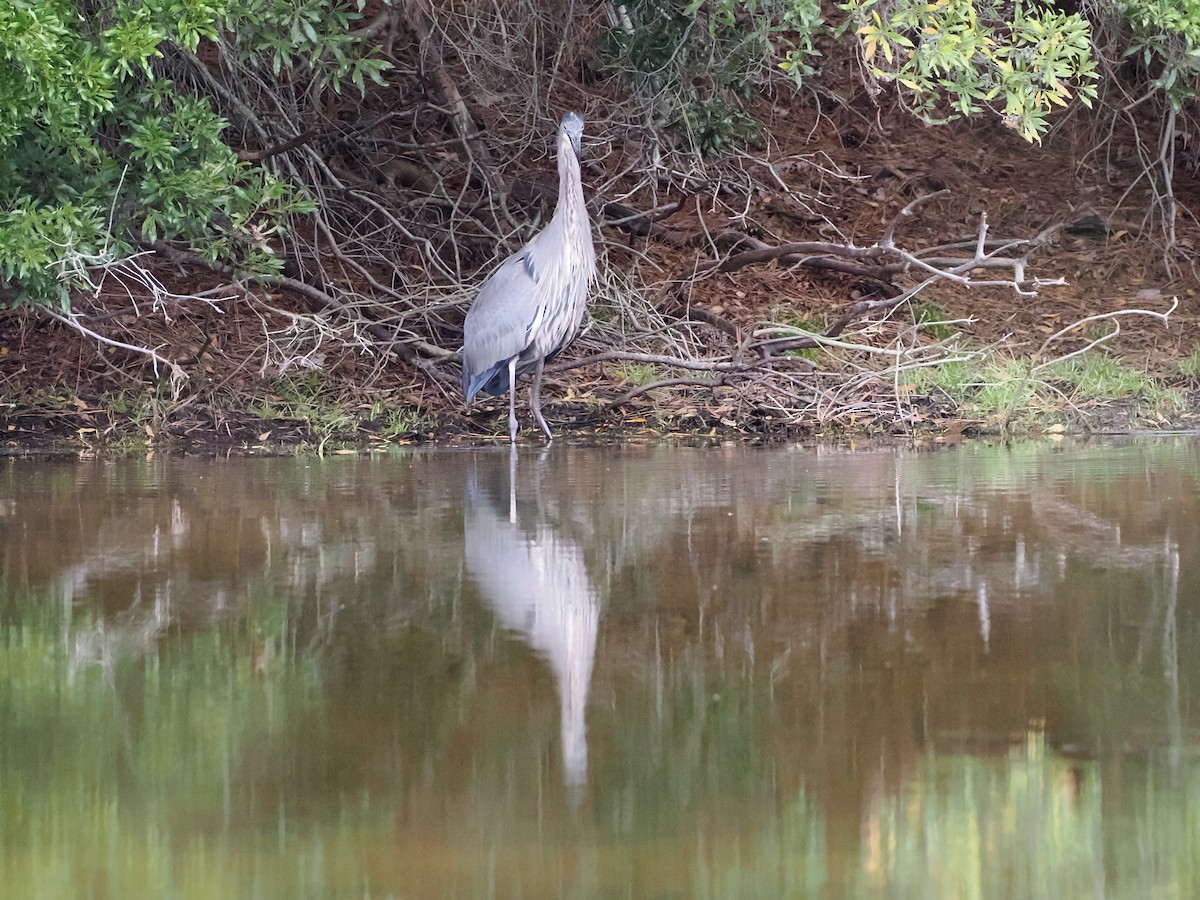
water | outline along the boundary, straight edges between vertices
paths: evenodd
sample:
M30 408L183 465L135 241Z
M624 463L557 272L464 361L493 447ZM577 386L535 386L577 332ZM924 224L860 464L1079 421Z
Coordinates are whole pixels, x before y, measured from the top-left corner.
M1200 443L1179 437L1103 447L968 446L952 451L629 447L594 449L432 451L373 458L67 461L0 460L0 895L28 898L630 897L1126 898L1200 896L1200 707Z

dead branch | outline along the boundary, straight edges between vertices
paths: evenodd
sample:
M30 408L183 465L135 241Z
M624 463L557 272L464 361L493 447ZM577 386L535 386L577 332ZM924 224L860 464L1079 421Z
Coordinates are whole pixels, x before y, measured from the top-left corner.
M1034 360L1041 358L1050 346L1071 332L1091 323L1110 320L1114 320L1115 331L1092 341L1084 347L1059 357L1033 366L1030 372L1034 372L1083 354L1115 337L1120 332L1118 318L1126 316L1146 316L1157 320L1165 326L1169 324L1169 318L1179 306L1178 296L1172 298L1171 306L1165 313L1142 309L1127 309L1115 310L1086 317L1071 323L1063 328L1047 337L1033 357Z
M772 246L750 236L734 232L730 235L740 244L749 244L753 249L734 254L722 260L708 261L697 266L697 273L712 271L728 273L750 265L777 260L783 265L833 270L890 284L896 276L914 269L922 270L939 280L951 280L966 287L1007 286L1027 295L1035 295L1037 290L1026 290L1027 286L1039 287L1062 282L1038 280L1031 283L1024 278L1029 254L1046 245L1063 224L1057 223L1044 230L1032 240L1020 239L989 240L986 211L980 214L977 238L972 242L962 242L919 251L909 251L896 245L894 237L898 222L911 215L917 205L947 193L940 191L916 199L907 205L888 223L879 241L874 246L864 247L828 242L795 242ZM1011 280L973 281L966 274L976 269L1011 269L1015 275ZM903 295L893 301L871 301L852 309L851 319L870 309L895 305L905 299ZM973 256L930 255L960 247L975 247ZM1019 249L1027 251L1021 256L1001 255Z
M734 254L722 260L715 260L702 263L696 267L697 274L712 271L728 273L748 266L777 260L784 266L800 265L816 268L831 268L866 277L887 278L904 270L904 266L899 264L870 266L839 263L833 258L859 260L874 260L884 258L889 251L879 246L863 248L826 242L791 242L773 247L754 237L734 231L727 234L743 244L749 244L753 249Z
M740 328L730 320L711 310L690 303L685 297L681 286L676 286L659 305L665 313L698 322L707 324L728 335L740 344L742 338L742 333Z
M187 380L187 374L177 363L162 356L154 349L131 344L108 337L85 326L76 315L60 313L56 310L46 309L45 314L85 336L107 346L125 350L135 354L144 356L150 360L157 378L160 366L169 370L173 392L177 394L180 386Z
M310 142L322 132L316 128L310 128L292 138L265 149L253 151L247 150L240 151L237 155L240 161L260 162L272 157L280 155Z
M594 354L574 360L558 360L545 366L545 373L557 373L585 366L609 362L633 362L696 371L739 373L763 367L766 361L758 360L745 363L736 362L727 356L705 359L686 358L630 351L613 350Z
M895 249L894 234L901 220L911 217L915 208L922 204L949 194L949 189L944 189L916 198L904 207L891 219L879 241L879 246L889 249Z
M611 401L610 407L614 409L619 408L627 404L637 397L652 390L669 387L692 386L713 389L728 383L726 376L713 379L693 378L673 378L658 380L632 389L620 395Z
M662 205L644 212L640 212L624 204L614 201L604 204L602 211L606 219L602 224L617 227L633 235L645 237L651 235L654 225L669 218L679 212L691 198L691 194L685 194L681 199L673 203Z

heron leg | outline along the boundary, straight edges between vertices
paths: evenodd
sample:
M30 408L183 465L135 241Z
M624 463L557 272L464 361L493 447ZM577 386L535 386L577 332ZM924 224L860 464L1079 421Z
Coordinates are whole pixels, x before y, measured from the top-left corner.
M517 510L516 491L515 486L517 474L517 448L514 442L510 447L509 472L509 522L514 525L517 524Z
M515 411L516 377L516 356L508 362L510 406L509 415L509 431L510 441L515 444L517 433L517 419Z
M544 364L544 359L539 359L534 370L531 391L530 402L532 411L535 419L547 438L547 444L553 443L553 435L541 412L540 403L540 387Z

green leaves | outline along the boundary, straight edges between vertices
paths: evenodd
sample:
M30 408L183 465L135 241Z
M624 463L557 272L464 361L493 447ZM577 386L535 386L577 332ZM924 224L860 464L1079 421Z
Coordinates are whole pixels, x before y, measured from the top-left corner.
M865 63L876 78L898 82L905 90L914 111L930 122L940 122L993 109L1028 141L1038 141L1048 127L1048 113L1077 97L1086 104L1095 96L1097 75L1092 53L1090 24L1078 14L1068 14L1036 2L1009 4L970 0L899 0L882 11L877 0L850 0L840 6L854 17Z
M1170 104L1178 111L1188 101L1197 96L1200 79L1200 2L1189 0L1170 2L1163 0L1129 0L1109 12L1115 16L1115 30L1128 41L1123 55L1139 60L1147 72L1155 73L1150 87L1162 92Z
M27 300L53 305L64 309L69 307L63 265L69 254L94 254L104 225L96 206L65 203L54 206L38 205L29 198L20 198L14 203L5 197L5 211L0 214L0 281L21 286L22 290L18 301Z
M352 31L352 24L361 18L361 13L336 0L249 0L229 12L222 22L228 39L244 61L253 66L267 65L275 76L293 68L309 72L320 88L329 87L339 94L347 81L364 92L366 78L383 85L383 72L391 68L391 64L375 55Z
M363 91L367 78L379 83L388 64L372 54L352 29L362 3L317 0L115 0L86 15L73 0L0 0L0 285L18 287L21 301L63 306L71 289L87 285L87 268L132 252L140 241L183 241L212 261L264 273L279 269L271 243L292 216L312 209L312 205L265 171L241 162L223 139L227 125L207 99L166 77L159 61L183 51L195 53L204 41L224 41L255 66L337 91L349 83Z
M39 127L55 131L68 130L88 122L98 113L111 109L114 88L112 71L74 27L79 16L72 3L56 0L29 2L22 0L4 0L0 5L0 107L0 154L28 128Z
M158 46L167 40L168 35L150 20L143 7L131 19L118 21L114 26L103 32L102 37L106 54L118 78L124 79L136 73L151 74L149 62L151 58L159 58L163 55Z

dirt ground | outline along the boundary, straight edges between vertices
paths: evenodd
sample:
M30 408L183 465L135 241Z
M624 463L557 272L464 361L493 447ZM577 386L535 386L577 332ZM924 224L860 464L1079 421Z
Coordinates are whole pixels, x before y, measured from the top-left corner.
M1030 146L991 118L929 128L900 113L837 109L817 120L797 121L794 109L759 108L782 175L829 220L803 214L777 194L760 192L748 197L745 223L760 223L773 240L829 240L830 224L858 246L871 246L906 203L939 190L946 194L921 206L897 230L897 243L911 249L973 238L985 211L992 237L1031 238L1050 226L1060 226L1047 248L1034 255L1028 275L1066 284L1043 287L1032 297L1004 288L970 289L943 281L920 298L945 313L975 346L993 346L1014 357L1043 357L1077 350L1112 326L1080 327L1043 348L1046 339L1085 317L1122 310L1168 311L1179 300L1166 325L1148 316L1124 316L1119 335L1104 348L1188 397L1187 408L1146 417L1122 397L1093 403L1085 428L1200 428L1196 389L1177 364L1200 347L1195 258L1200 230L1189 211L1200 207L1194 169L1176 172L1177 248L1169 255L1137 154L1114 137L1096 149L1096 133L1083 117L1071 117L1043 146ZM323 348L320 383L305 400L283 396L259 352L264 312L236 301L200 314L128 306L87 320L96 332L111 335L114 322L187 372L187 380L175 386L144 357L88 338L45 316L26 311L0 314L0 430L5 451L161 447L182 452L273 451L314 443L353 447L417 441L495 440L506 412L504 400L488 401L465 412L452 385L458 370L450 359L437 379L389 349ZM698 261L710 259L702 237L729 224L711 219L702 198L662 223L655 237L635 241L613 226L598 229L601 265L624 266L632 252L647 253L663 274L657 296L685 284L692 309L704 310L717 324L742 329L770 320L781 305L825 323L871 290L856 277L771 262L704 279L690 278ZM620 367L602 364L552 373L543 392L547 416L559 437L570 439L667 435L811 436L825 427L817 420L776 427L712 392L664 389L613 409L609 401L624 391ZM985 422L964 422L952 405L932 397L915 400L908 422L876 416L835 422L841 432L899 433L914 429L953 434L991 427ZM176 294L194 293L220 281L213 273L159 260L153 271ZM303 297L276 291L271 301L280 310L310 312ZM817 177L818 160L854 177L834 180ZM436 337L455 351L455 335ZM713 342L729 339L714 326Z

